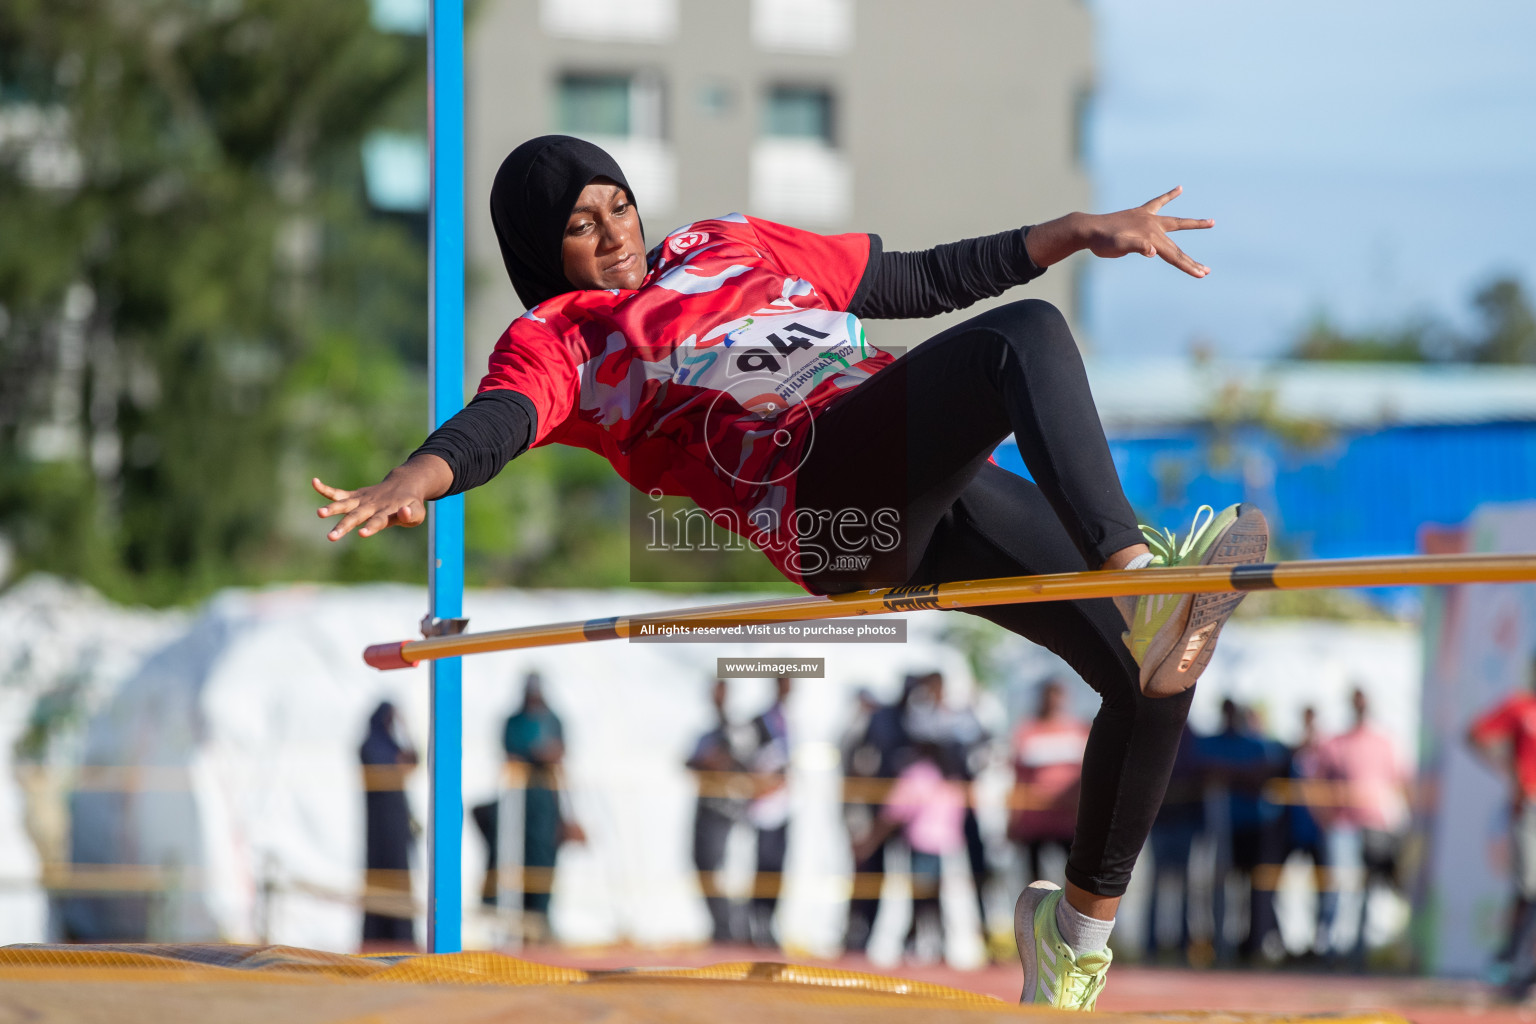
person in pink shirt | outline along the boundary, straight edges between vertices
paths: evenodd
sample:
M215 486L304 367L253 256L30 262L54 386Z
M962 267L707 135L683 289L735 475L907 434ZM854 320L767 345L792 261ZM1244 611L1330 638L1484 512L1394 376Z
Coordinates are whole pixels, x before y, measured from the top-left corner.
M1333 833L1358 832L1364 871L1359 924L1353 956L1357 961L1363 960L1366 911L1372 882L1380 881L1396 889L1399 851L1409 818L1408 795L1411 777L1392 737L1369 721L1369 700L1358 686L1351 695L1355 723L1349 730L1322 743L1318 758L1325 777L1335 783L1335 802L1325 815L1328 826Z
M1030 878L1046 878L1042 862L1046 848L1059 847L1065 860L1075 831L1084 750L1089 732L1088 724L1072 716L1067 710L1065 688L1060 681L1052 678L1041 685L1036 716L1020 723L1013 735L1012 744L1016 781L1008 834L1028 859Z
M912 920L907 939L908 950L914 949L921 922L930 920L942 943L943 929L940 890L943 857L965 848L964 821L968 798L967 786L946 763L943 748L930 737L923 737L915 744L913 761L898 774L876 824L855 849L855 859L865 858L874 847L900 829L911 853Z

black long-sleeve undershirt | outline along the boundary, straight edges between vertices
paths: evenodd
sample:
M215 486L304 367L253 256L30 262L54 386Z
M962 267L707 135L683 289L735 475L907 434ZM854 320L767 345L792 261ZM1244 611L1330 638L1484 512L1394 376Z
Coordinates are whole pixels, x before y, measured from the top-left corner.
M431 454L445 459L453 473L453 484L445 495L457 494L488 482L510 461L525 452L537 434L537 410L531 398L517 391L499 389L478 393L467 405L431 434L413 455Z
M910 252L883 252L878 236L871 235L870 266L849 311L859 317L873 319L926 318L967 307L984 298L994 297L1045 272L1031 260L1024 245L1028 227ZM433 454L446 460L455 479L447 494L456 494L488 482L512 459L525 452L537 434L537 410L529 396L508 389L482 392L437 430L412 455Z
M992 235L972 238L913 252L878 252L878 236L871 236L872 277L849 311L862 318L878 319L926 318L967 307L982 299L998 296L1009 288L1032 280L1046 271L1033 263L1024 244L1029 228L1025 227Z

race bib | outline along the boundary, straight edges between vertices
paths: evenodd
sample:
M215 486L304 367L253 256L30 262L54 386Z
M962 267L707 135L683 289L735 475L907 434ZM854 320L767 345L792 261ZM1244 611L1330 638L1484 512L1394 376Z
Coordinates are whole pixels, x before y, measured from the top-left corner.
M715 330L700 343L677 348L674 382L730 393L742 407L770 420L808 395L824 379L845 372L878 350L868 345L861 322L850 313L821 309L801 309L786 313L747 317Z

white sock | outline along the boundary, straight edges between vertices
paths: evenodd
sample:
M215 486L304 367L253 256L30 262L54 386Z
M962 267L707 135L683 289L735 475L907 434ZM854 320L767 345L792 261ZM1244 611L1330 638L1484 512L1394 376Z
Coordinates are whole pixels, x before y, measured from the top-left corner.
M1073 908L1064 896L1056 906L1055 917L1057 927L1063 939L1072 949L1075 957L1087 953L1105 950L1114 924L1113 918L1106 921L1087 916Z
M1128 570L1140 569L1150 566L1153 560L1153 555L1149 552L1134 557L1124 568Z

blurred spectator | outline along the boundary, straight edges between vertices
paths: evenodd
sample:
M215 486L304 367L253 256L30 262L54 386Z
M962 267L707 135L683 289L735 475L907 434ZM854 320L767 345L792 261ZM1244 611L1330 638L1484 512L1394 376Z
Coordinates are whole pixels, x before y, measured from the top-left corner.
M972 707L955 708L945 704L945 681L942 673L934 671L918 676L911 686L904 717L906 730L915 739L923 735L940 746L947 770L968 787L974 778L973 757L984 753L987 736ZM984 894L989 873L985 849L972 801L968 800L962 820L962 828L968 863L982 928L985 935L986 919Z
M856 692L854 713L840 742L843 777L843 816L852 852L870 835L875 822L878 806L877 794L883 796L879 779L881 752L871 740L871 723L884 707L869 688L861 688ZM859 859L855 855L853 889L844 940L845 949L858 952L866 948L874 914L872 909L865 916L864 905L870 902L878 903L879 889L878 880L871 892L868 875L861 873ZM873 855L882 871L884 846L882 843Z
M562 810L564 740L562 723L545 701L541 677L536 673L526 675L523 704L505 723L503 745L507 761L514 766L525 766L527 780L524 798L524 866L523 877L524 939L536 942L549 936L548 912L558 849L564 840L585 841L580 829Z
M1144 954L1149 960L1157 958L1162 948L1158 922L1167 914L1165 892L1169 881L1176 882L1178 890L1176 905L1178 925L1177 947L1180 958L1187 961L1190 939L1189 913L1190 879L1189 867L1194 841L1205 827L1204 783L1197 751L1198 738L1186 722L1180 740L1170 781L1149 837L1153 858L1153 870Z
M1250 707L1245 709L1247 731L1262 743L1265 751L1265 760L1257 781L1261 823L1257 865L1253 869L1250 897L1249 955L1261 955L1271 963L1278 963L1286 954L1275 908L1276 895L1284 862L1287 824L1284 806L1274 799L1284 788L1290 760L1290 749L1271 734L1262 714L1257 708Z
M910 758L911 745L906 726L906 710L922 677L909 675L905 678L901 698L892 705L878 705L867 691L860 692L861 710L866 703L875 705L868 709L868 719L861 736L851 732L844 740L845 800L848 805L862 802L868 809L865 816L853 815L854 824L860 817L871 826L883 805L884 792ZM885 868L885 859L891 833L884 831L877 842L860 844L866 833L851 832L850 839L854 847L854 882L844 943L848 951L861 952L866 949L878 908ZM850 785L848 780L860 780L858 785Z
M949 709L945 742L948 761L970 795L978 771L985 767L989 736L981 724L972 703L962 707ZM984 937L988 935L985 894L991 874L973 798L967 800L962 823L968 864L973 884L979 923ZM944 678L935 674L941 699ZM1010 949L1007 959L1011 960L1015 957Z
M1322 757L1322 742L1317 727L1316 708L1307 705L1302 712L1302 736L1296 746L1288 750L1286 777L1290 783L1283 817L1284 843L1277 862L1283 865L1293 853L1302 852L1312 861L1317 897L1317 909L1313 954L1324 955L1329 951L1338 898L1337 884L1330 869L1331 858L1320 818L1327 820L1327 800L1319 800L1322 794L1317 784L1325 775Z
M394 704L384 700L372 713L366 738L359 749L365 783L366 854L365 909L362 928L363 946L377 949L381 945L415 948L413 907L409 864L416 826L411 817L404 788L406 778L418 763L417 754L403 734Z
M778 677L775 702L754 720L755 748L751 755L749 766L756 778L755 795L748 807L747 818L757 831L756 876L749 920L749 937L754 944L766 948L778 946L772 921L782 886L782 878L786 857L790 807L787 773L790 761L790 744L784 707L793 686L789 677Z
M740 729L733 730L727 718L725 708L727 685L724 680L715 680L712 690L712 701L716 714L716 725L699 739L687 762L687 768L700 773L693 837L693 858L712 923L712 941L719 944L735 941L739 936L731 902L718 888L715 875L723 865L729 835L736 824L745 820L745 811L751 788Z
M1041 685L1035 718L1019 723L1012 740L1015 781L1008 834L1025 856L1029 881L1046 879L1042 857L1048 847L1060 849L1064 864L1074 835L1083 753L1088 734L1088 724L1071 716L1066 709L1066 691L1060 680L1050 679Z
M1369 702L1363 690L1357 687L1350 696L1355 721L1351 729L1321 744L1320 758L1325 776L1335 782L1339 792L1338 805L1330 816L1330 827L1335 843L1333 862L1338 867L1338 840L1358 837L1361 864L1363 868L1358 926L1353 953L1356 962L1363 965L1365 946L1365 927L1371 887L1376 881L1397 889L1398 859L1409 815L1408 794L1410 776L1390 736L1369 722Z
M842 769L845 781L845 815L851 831L863 832L863 827L855 828L855 808L868 808L867 802L856 799L862 787L858 785L847 786L846 781L878 778L881 756L880 749L871 741L871 725L875 717L884 707L871 690L862 686L856 691L854 713L844 731L840 744Z
M940 893L943 856L960 850L965 842L963 823L967 803L967 788L939 741L945 737L921 732L935 720L920 720L912 761L899 774L873 829L855 850L855 857L861 859L900 828L911 851L910 866L913 908L907 943L908 952L915 951L918 933L926 921L937 934L942 952L944 934Z
M1536 697L1536 693L1528 691L1515 694L1478 718L1469 729L1468 741L1472 748L1491 768L1507 779L1510 787L1510 828L1514 898L1507 937L1496 963L1516 998L1524 998L1536 981L1536 799ZM1536 663L1531 664L1529 683L1536 687Z
M1222 731L1199 739L1196 747L1208 787L1214 787L1217 814L1206 816L1217 845L1216 874L1212 880L1214 940L1218 962L1229 962L1234 943L1226 928L1226 891L1229 871L1249 885L1248 933L1235 942L1237 954L1250 960L1262 952L1266 938L1276 931L1273 910L1274 878L1256 869L1275 865L1279 842L1280 808L1263 797L1263 786L1283 770L1276 746L1259 735L1245 711L1232 699L1222 701Z

